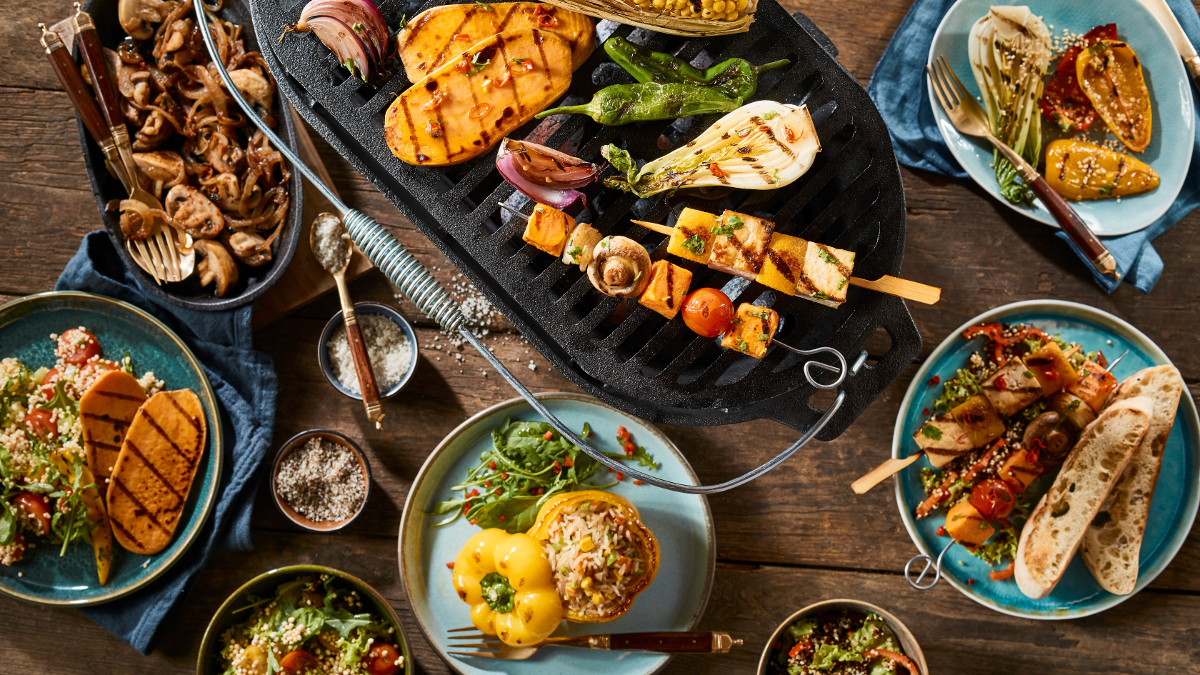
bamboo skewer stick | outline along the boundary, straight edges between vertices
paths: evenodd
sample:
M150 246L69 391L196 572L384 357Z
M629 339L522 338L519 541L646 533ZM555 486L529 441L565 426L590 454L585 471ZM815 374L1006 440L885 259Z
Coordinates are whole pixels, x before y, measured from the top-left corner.
M874 281L852 276L849 280L851 285L868 289L931 305L940 301L941 289L931 286L887 275ZM660 224L637 220L630 220L635 224L668 236L673 233L673 228Z
M853 491L857 494L864 494L880 483L913 463L925 454L923 449L905 458L891 458L855 481L851 485Z

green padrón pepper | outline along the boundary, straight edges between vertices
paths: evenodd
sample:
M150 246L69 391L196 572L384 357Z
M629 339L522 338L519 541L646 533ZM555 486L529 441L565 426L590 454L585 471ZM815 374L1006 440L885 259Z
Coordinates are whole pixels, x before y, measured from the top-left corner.
M628 72L640 83L653 82L663 84L677 83L698 85L713 88L729 98L746 100L753 96L757 89L758 78L762 73L789 65L790 61L785 59L757 66L742 58L732 58L702 70L681 59L666 53L652 52L621 37L612 37L604 42L604 49L611 59Z
M549 115L569 113L586 114L596 121L607 126L615 126L641 121L673 119L702 114L733 111L741 106L741 99L730 99L714 89L690 84L661 84L651 82L627 85L612 85L597 92L588 104L555 108L538 113L535 118L541 119Z

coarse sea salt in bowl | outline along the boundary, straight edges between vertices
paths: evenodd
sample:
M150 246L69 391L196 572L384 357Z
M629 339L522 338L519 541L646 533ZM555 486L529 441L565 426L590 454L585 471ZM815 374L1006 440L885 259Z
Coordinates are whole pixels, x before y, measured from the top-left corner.
M288 519L305 529L316 532L329 532L345 528L362 513L370 495L371 475L370 465L361 448L345 435L331 430L315 429L297 434L281 446L272 463L271 490L275 504Z
M355 310L371 364L381 400L391 397L404 388L414 372L418 357L417 340L412 327L398 311L387 305L375 302L355 303ZM356 400L362 400L362 394L357 388L357 378L345 331L342 311L339 310L328 322L321 335L318 346L318 356L321 369L330 384L342 394Z

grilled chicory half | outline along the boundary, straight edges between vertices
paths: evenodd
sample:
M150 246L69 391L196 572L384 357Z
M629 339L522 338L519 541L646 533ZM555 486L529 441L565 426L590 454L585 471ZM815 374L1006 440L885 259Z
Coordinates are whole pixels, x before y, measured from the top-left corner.
M1051 57L1052 46L1049 31L1039 17L1023 6L994 6L971 29L968 41L969 60L977 84L983 96L991 132L1035 167L1039 164L1042 141L1038 102L1043 92L1043 83ZM994 150L994 168L1003 196L1012 203L1027 204L1033 200L1032 190L1018 179L1017 169L998 152Z
M639 169L629 153L611 144L602 148L602 154L621 175L605 179L606 187L627 191L642 197L686 187L724 186L755 190L775 189L788 185L808 171L821 147L815 127L806 106L796 106L769 101L758 101L743 106L723 117L692 141Z

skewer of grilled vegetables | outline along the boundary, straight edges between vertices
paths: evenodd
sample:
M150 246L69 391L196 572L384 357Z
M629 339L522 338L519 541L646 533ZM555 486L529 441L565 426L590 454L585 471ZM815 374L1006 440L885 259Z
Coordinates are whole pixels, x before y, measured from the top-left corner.
M524 29L504 32L478 42L415 83L392 103L385 116L385 138L393 154L406 163L424 166L444 166L460 163L476 157L564 94L571 81L571 47L561 36L536 29Z

